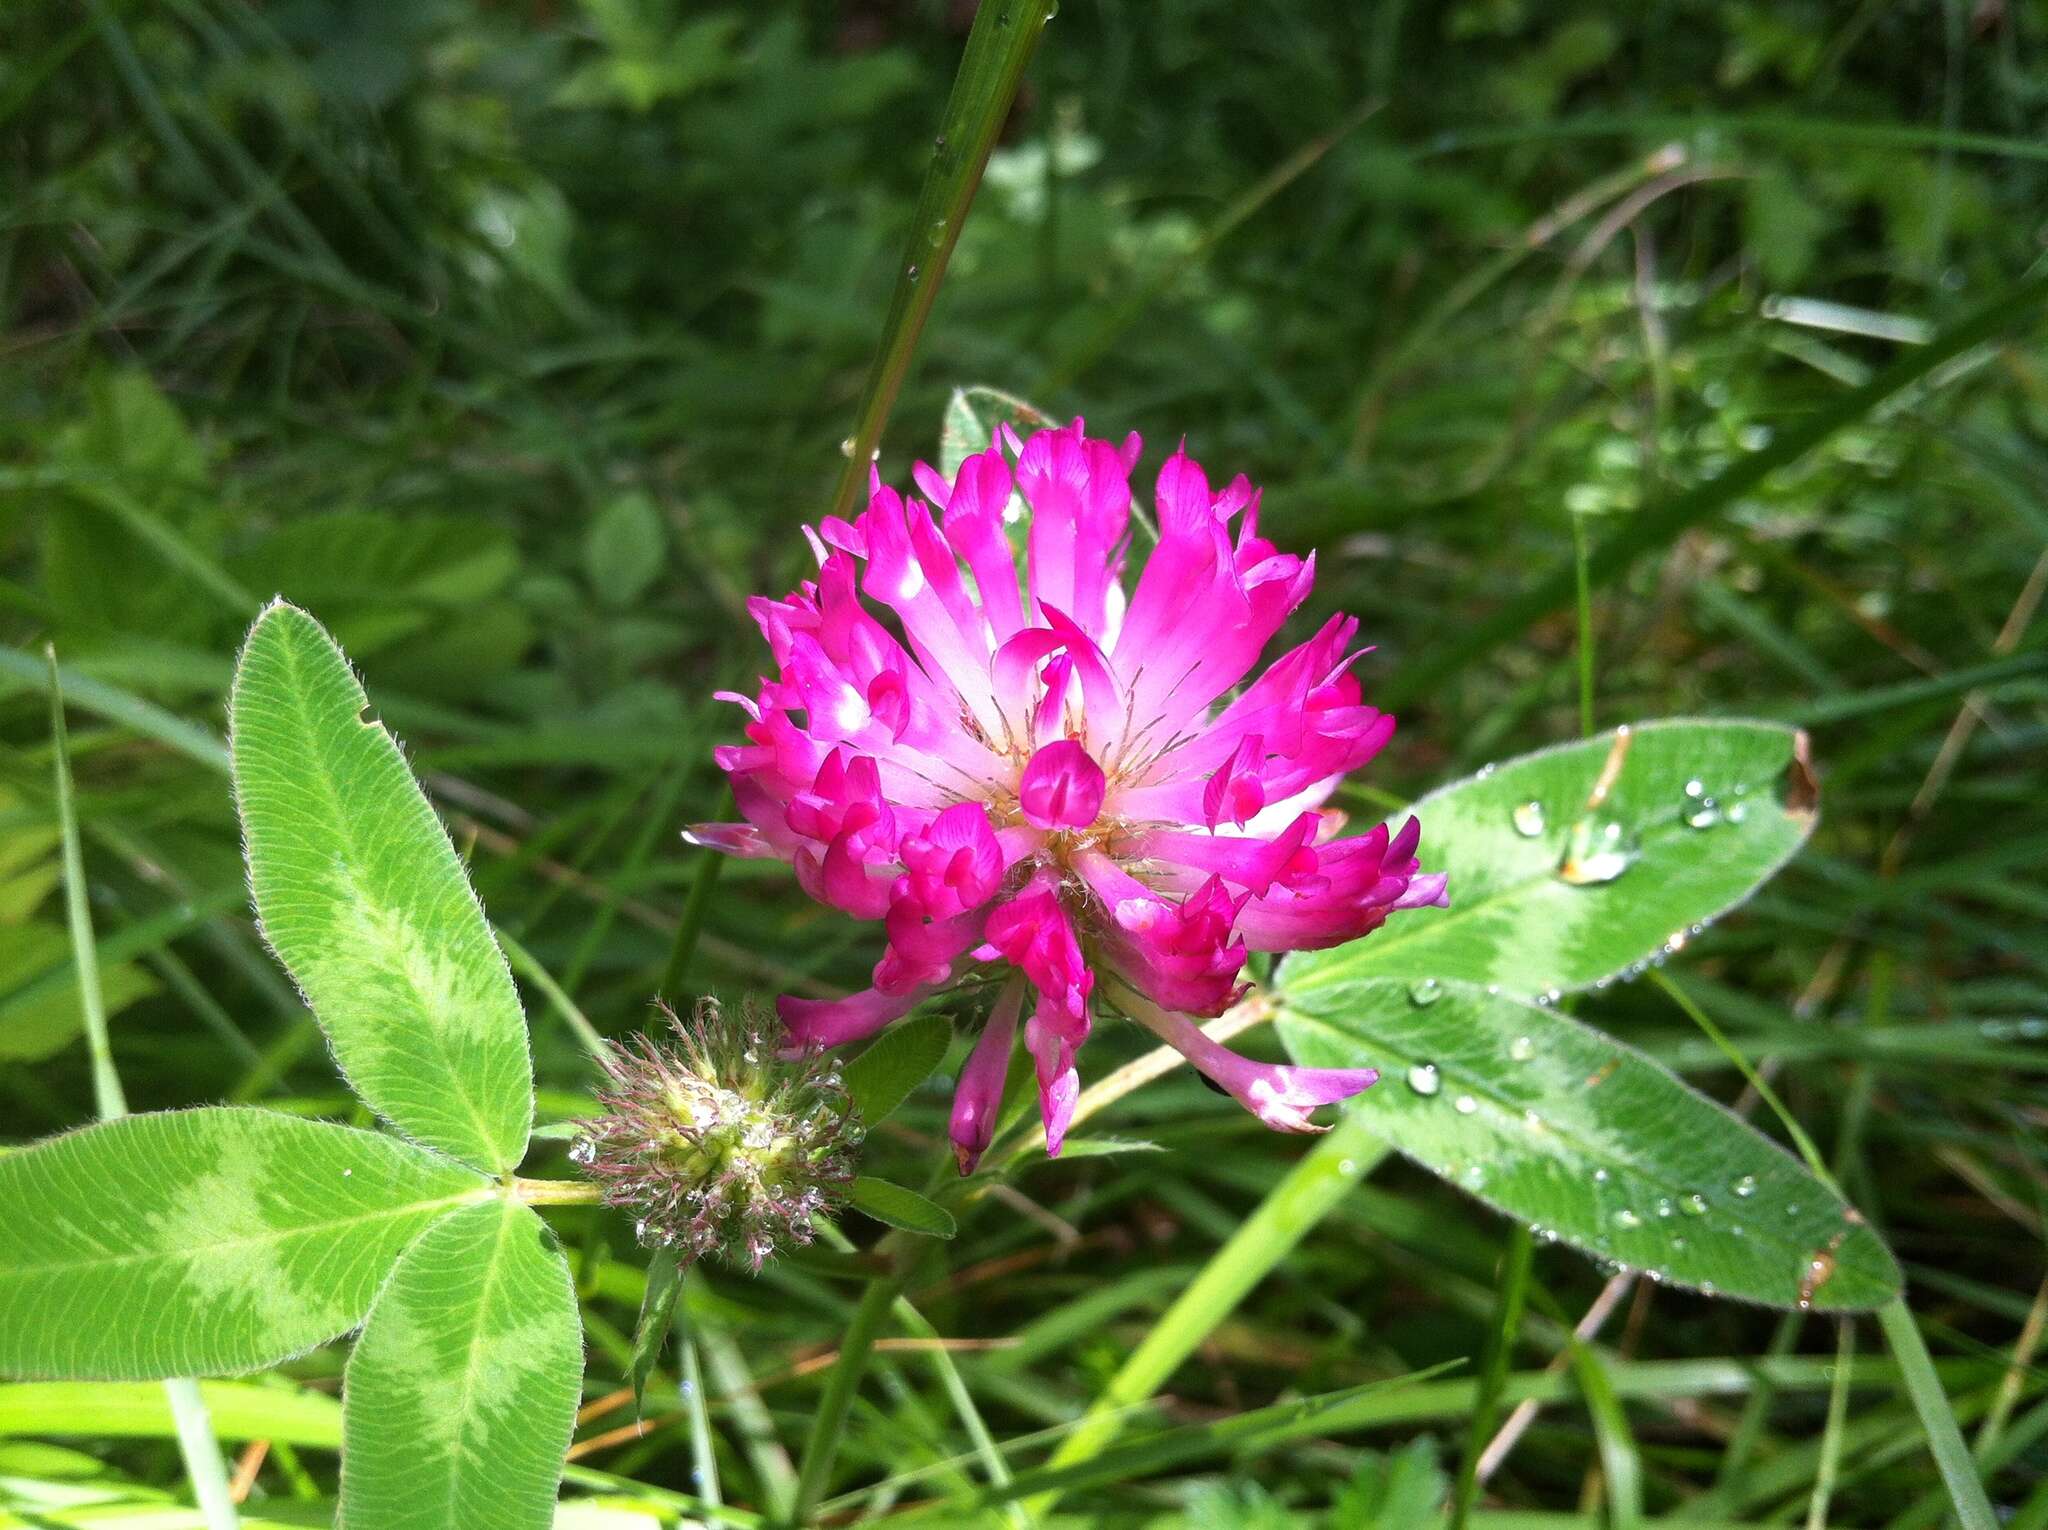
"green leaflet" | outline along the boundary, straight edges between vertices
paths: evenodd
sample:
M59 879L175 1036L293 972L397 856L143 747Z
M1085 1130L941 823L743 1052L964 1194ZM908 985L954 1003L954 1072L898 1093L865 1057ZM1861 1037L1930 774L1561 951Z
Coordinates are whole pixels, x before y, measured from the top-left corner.
M80 1130L0 1158L0 1202L10 1213L0 1225L0 1373L31 1377L121 1379L244 1372L273 1365L358 1325L397 1252L446 1210L487 1193L483 1180L464 1168L384 1135L247 1108L214 1108L123 1118Z
M957 1230L955 1219L948 1211L919 1193L887 1180L863 1175L854 1180L848 1196L852 1206L871 1217L892 1227L927 1236L952 1238Z
M951 480L967 457L987 450L993 443L999 426L1008 422L1021 436L1056 423L1047 414L1021 399L991 387L978 385L954 389L942 414L938 466L942 475Z
M582 1350L577 1303L566 1262L539 1216L518 1202L494 1200L451 1213L426 1232L402 1257L373 1308L346 1370L339 1530L546 1530L554 1521L557 1488L581 1393Z
M927 1011L885 1031L843 1068L844 1084L864 1127L871 1128L894 1112L905 1098L933 1073L945 1057L954 1036L950 1020L943 1014Z
M1380 930L1341 948L1293 955L1280 966L1278 985L1290 997L1366 976L1465 979L1531 995L1594 986L1682 943L1701 925L1745 899L1794 855L1814 827L1818 800L1802 733L1759 722L1675 719L1652 722L1517 758L1432 793L1413 806L1422 824L1420 858L1425 871L1448 871L1450 906L1399 912Z
M404 1133L478 1167L501 1171L515 1167L524 1152L533 1109L531 1069L523 1013L510 974L451 844L386 729L363 716L368 700L341 652L310 615L277 602L254 625L240 657L230 703L231 750L254 899L269 943L293 975L330 1038L338 1062L360 1096Z
M1349 1107L1361 1123L1443 1178L1505 1212L1603 1259L1646 1270L1660 1280L1775 1306L1857 1311L1881 1305L1900 1290L1901 1274L1890 1253L1863 1220L1785 1151L1642 1054L1552 1009L1454 980L1418 993L1404 980L1379 978L1324 985L1290 996L1279 1029L1292 1057L1309 1066L1378 1066L1384 1078Z

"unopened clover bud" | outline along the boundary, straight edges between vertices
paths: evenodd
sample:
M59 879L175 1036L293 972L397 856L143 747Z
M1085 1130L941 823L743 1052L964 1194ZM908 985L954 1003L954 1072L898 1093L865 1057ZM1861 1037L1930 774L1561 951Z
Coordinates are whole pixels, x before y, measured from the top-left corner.
M841 1205L852 1181L862 1129L835 1065L812 1048L791 1052L774 1016L750 1005L731 1012L706 997L686 1022L663 1006L674 1039L638 1035L626 1044L608 1044L601 1061L609 1083L597 1093L604 1112L585 1123L570 1158L601 1186L603 1202L630 1213L643 1246L672 1248L686 1263L712 1253L755 1271L778 1251L812 1241L814 1218Z

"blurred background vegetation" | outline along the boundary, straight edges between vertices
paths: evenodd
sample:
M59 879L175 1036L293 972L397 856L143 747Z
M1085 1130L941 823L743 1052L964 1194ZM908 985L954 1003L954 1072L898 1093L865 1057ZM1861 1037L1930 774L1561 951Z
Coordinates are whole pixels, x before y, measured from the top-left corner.
M1462 0L1444 5L1071 0L1052 23L968 223L880 458L891 481L931 454L949 388L985 382L1148 443L1143 478L1181 435L1212 469L1263 483L1267 536L1322 556L1311 620L1341 606L1365 620L1368 693L1400 700L1404 729L1354 803L1366 812L1579 729L1570 602L1496 633L1486 620L1663 509L1686 514L1592 589L1600 723L1693 710L1776 717L1812 727L1827 804L1817 844L1749 909L1686 953L1687 985L1771 1073L1906 1261L1957 1409L2023 1524L2044 1525L2043 1294L2048 653L2034 615L2048 577L2048 359L2038 322L2048 170L2048 7L2035 0ZM65 664L118 1059L138 1109L226 1097L341 1109L315 1030L252 936L218 741L230 655L261 601L281 591L335 629L450 818L494 917L602 1031L643 1024L699 867L675 831L720 801L707 751L736 728L711 691L748 684L761 661L744 596L789 587L809 561L797 527L828 504L972 5L935 0L713 8L670 0L21 0L8 8L0 82L0 1107L16 1140L87 1119L91 1095L58 901L41 646ZM1296 1153L1183 1079L1127 1101L1119 1123L1180 1151L1034 1168L1029 1216L977 1222L932 1272L924 1308L943 1333L1027 1342L963 1364L1001 1436L1070 1419L1168 1296ZM1176 1382L1181 1417L1473 1356L1483 1343L1500 1225L1431 1180L1390 1168L1348 1202ZM1816 1476L1827 1380L1775 1388L1742 1367L1765 1351L1834 1353L1832 1330L1641 1288L1604 1337L1622 1357L1739 1363L1722 1394L1676 1372L1629 1394L1650 1505L1759 1524L1803 1511ZM1422 1415L1341 1447L1293 1446L1248 1478L1215 1468L1100 1492L1092 1514L1298 1524L1359 1472L1332 1524L1387 1523L1461 1420ZM859 984L874 955L867 933L802 901L780 869L735 866L710 904L689 984L728 992ZM794 1439L845 1292L791 1270L692 1290ZM1861 1394L1838 1448L1835 1524L1937 1523L1937 1484L1896 1387ZM1547 1413L1493 1484L1502 1503L1572 1512L1598 1501L1595 1436L1577 1405ZM1740 1081L1659 992L1635 984L1586 1011L1733 1100ZM923 1369L862 1415L878 1472L963 1449ZM617 1228L575 1221L599 1347L631 1324L637 1261ZM675 1424L585 1458L653 1484L686 1482L689 1454ZM566 1027L536 1021L545 1109L575 1115L589 1075ZM1540 1256L1540 1306L1575 1322L1601 1275L1566 1253ZM131 1443L68 1469L161 1481L171 1458ZM878 1150L923 1157L944 1120L936 1090ZM258 1477L257 1497L331 1490L331 1461ZM1530 1327L1518 1368L1560 1353L1552 1321ZM1854 390L1901 366L1915 375L1869 408ZM1090 1048L1098 1074L1136 1041L1107 1031ZM1085 1293L1088 1321L1046 1324Z

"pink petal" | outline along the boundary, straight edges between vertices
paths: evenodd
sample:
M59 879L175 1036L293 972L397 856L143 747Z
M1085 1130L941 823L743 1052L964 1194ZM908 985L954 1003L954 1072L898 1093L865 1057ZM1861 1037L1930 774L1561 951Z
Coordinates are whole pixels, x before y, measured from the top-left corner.
M1376 1083L1379 1075L1376 1069L1323 1069L1259 1063L1235 1053L1212 1039L1189 1017L1162 1010L1133 994L1118 994L1119 1000L1132 1000L1126 1010L1186 1057L1196 1068L1227 1091L1271 1129L1307 1134L1328 1130L1311 1119L1310 1111L1351 1097Z
M1100 812L1106 788L1106 774L1078 742L1064 738L1037 750L1022 773L1018 795L1026 820L1041 829L1085 828L1094 823Z
M1007 1074L1025 991L1024 983L1014 979L1004 988L958 1080L948 1130L961 1175L971 1175L991 1141L999 1118Z

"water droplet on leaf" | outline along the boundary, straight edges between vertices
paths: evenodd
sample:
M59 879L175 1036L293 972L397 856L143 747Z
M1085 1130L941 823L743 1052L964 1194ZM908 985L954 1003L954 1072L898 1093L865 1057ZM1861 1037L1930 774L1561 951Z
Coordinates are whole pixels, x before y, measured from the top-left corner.
M1600 822L1587 817L1578 821L1572 828L1565 856L1557 873L1561 880L1576 886L1600 885L1614 881L1626 872L1636 857L1637 849L1620 822L1611 820Z
M1513 808L1512 821L1516 832L1524 838L1533 838L1542 834L1545 827L1545 817L1542 803L1531 799Z
M1415 1064L1409 1069L1406 1078L1409 1088L1418 1095L1425 1097L1435 1096L1441 1090L1441 1077L1435 1064L1423 1062Z
M1745 1174L1735 1181L1732 1187L1734 1194L1741 1198L1747 1198L1754 1195L1758 1187L1758 1183L1754 1175Z
M1412 984L1409 990L1409 998L1415 1007L1427 1007L1437 1002L1442 996L1442 985L1437 978L1424 978Z

